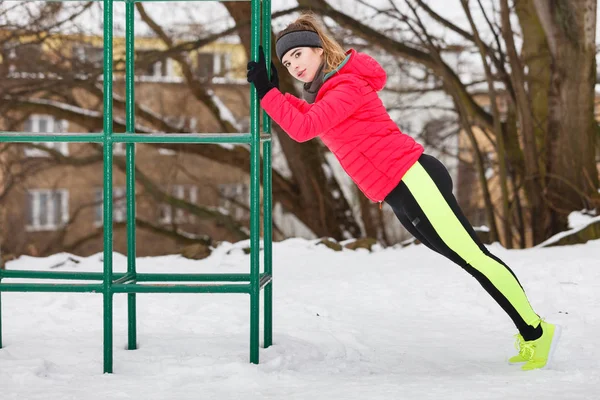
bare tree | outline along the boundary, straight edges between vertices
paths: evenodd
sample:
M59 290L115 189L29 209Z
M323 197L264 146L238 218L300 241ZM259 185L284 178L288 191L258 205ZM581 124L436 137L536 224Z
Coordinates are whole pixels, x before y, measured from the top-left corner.
M332 6L325 0L301 0L298 4L328 16L357 36L399 57L425 66L439 77L447 94L452 97L466 132L468 126L477 126L490 134L496 149L502 183L504 232L509 236L512 229L509 223L522 221L532 232L533 244L567 228L567 217L570 211L598 207L598 176L595 159L598 133L593 111L596 74L595 61L596 1L515 0L512 5L506 0L491 2L493 17L484 13L492 38L489 43L484 42L470 16L471 7L484 8L481 1L460 0L471 27L470 32L445 18L424 0L388 0L388 7L376 8L366 2L360 2L377 11L377 16L404 26L393 35L389 35ZM487 79L492 113L484 111L457 72L437 55L446 45L442 38L431 33L428 24L419 24L419 13L423 13L431 21L459 36L478 50L482 58L482 70ZM516 113L516 119L495 111L498 101L495 83L504 86L503 97L507 102L507 113ZM518 16L520 27L510 26L511 15ZM522 39L522 48L517 50L514 38L518 34ZM526 213L522 211L521 192L527 200ZM507 235L502 242L509 247L512 241ZM479 178L485 194L486 179ZM523 243L524 227L518 228ZM474 153L479 151L473 142ZM508 182L513 190L504 186ZM407 6L413 13L406 13Z
M17 116L22 119L33 113L50 114L56 118L71 121L91 132L102 130L101 108L103 92L99 79L102 73L101 62L89 62L63 48L86 44L66 36L60 39L61 45L54 48L47 32L38 25L29 29L24 25L9 31L6 39L18 53L29 45L37 51L42 42L50 52L37 53L34 58L15 55L10 63L2 63L3 72L8 79L4 80L1 87L3 113ZM327 164L322 146L316 142L301 147L284 134L278 137L292 175L284 176L277 171L273 173L274 201L280 202L286 211L292 213L318 236L330 236L340 239L360 236L361 232L344 196L334 196L333 191L341 192L338 182L322 167ZM203 104L220 127L217 131L228 133L239 131L228 115L223 115L223 105L211 84L198 79L187 55L221 37L232 33L234 28L215 33L206 33L204 38L182 42L152 19L141 4L136 4L139 15L166 47L164 51L145 52L137 59L137 65L143 67L169 58L177 62L183 74L185 84L196 100ZM176 199L163 191L138 169L135 180L157 201L170 203L203 219L217 220L239 239L247 237L246 231L230 216ZM249 173L250 159L248 148L242 145L236 146L165 144L160 147L185 154L198 155L228 166ZM181 127L167 116L158 114L139 101L136 106L136 132L190 132L190 127ZM96 154L84 157L66 156L49 150L50 158L46 161L61 165L88 165L101 163L101 155L96 148ZM124 131L125 99L119 93L117 81L113 95L115 111L113 129L117 132ZM239 31L249 30L248 12L232 6L231 11L236 11L245 18L237 23ZM125 62L116 59L115 72L121 72ZM117 167L124 170L124 163L115 157ZM292 88L290 80L283 77L282 84Z

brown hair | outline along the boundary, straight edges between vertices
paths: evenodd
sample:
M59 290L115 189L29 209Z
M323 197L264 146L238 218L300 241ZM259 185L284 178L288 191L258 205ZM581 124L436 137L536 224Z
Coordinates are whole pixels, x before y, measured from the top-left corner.
M324 72L327 73L332 71L342 63L346 57L345 51L339 43L335 39L328 35L314 14L309 12L303 14L293 22L288 25L285 29L278 33L276 38L277 40L286 33L297 31L312 31L318 34L322 44L325 67Z

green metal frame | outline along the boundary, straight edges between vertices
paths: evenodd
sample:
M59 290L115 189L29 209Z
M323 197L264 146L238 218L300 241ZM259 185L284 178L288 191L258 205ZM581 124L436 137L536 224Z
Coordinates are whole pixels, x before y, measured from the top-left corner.
M272 345L272 186L271 153L271 122L267 114L263 115L263 133L260 132L260 105L253 84L250 99L250 133L232 134L143 134L135 133L134 58L134 4L140 0L126 0L126 134L112 133L113 109L112 99L113 85L113 0L95 0L104 2L104 97L103 132L93 134L0 132L0 142L71 142L102 143L104 159L103 202L104 250L103 273L54 272L0 270L0 349L2 344L1 292L94 292L103 294L104 326L104 373L113 373L113 293L128 293L128 349L132 350L137 348L136 317L136 293L245 293L250 295L250 362L257 364L259 360L260 291L264 288L264 348ZM136 272L135 209L134 143L232 143L249 144L251 153L250 180L250 270L248 274L153 274ZM113 143L126 142L126 171L128 260L126 273L114 273L112 264L113 244L113 206L112 197L113 175ZM262 29L262 43L265 49L271 50L271 0L251 0L251 60L257 60ZM263 256L264 272L260 273L260 159L261 145L263 154ZM1 281L8 278L18 279L98 281L94 283L9 283ZM267 65L270 65L270 51L266 51ZM162 285L156 282L175 282Z

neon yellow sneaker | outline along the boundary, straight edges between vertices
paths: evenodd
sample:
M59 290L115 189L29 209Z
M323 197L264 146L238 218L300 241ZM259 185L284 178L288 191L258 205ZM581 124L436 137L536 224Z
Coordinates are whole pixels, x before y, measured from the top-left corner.
M525 349L528 349L524 345L525 341L521 334L517 334L513 336L516 338L515 344L515 348L518 350L518 354L510 358L508 361L511 364L516 364L523 363L529 361L530 357L529 351Z
M524 341L522 337L517 339L519 347L519 354L511 358L508 362L527 362L521 368L525 371L544 368L549 366L558 341L560 336L560 326L548 323L542 320L541 322L543 334L540 338L530 341Z

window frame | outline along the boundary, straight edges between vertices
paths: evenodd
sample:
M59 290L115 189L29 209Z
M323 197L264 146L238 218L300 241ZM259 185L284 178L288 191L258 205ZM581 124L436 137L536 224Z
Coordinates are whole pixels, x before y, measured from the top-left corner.
M27 196L27 218L26 231L30 232L43 231L50 231L57 230L69 222L69 189L37 189L28 189L26 194ZM46 194L46 224L41 224L42 215L40 214L41 208L41 196ZM54 201L56 193L61 193L60 215L60 221L54 221L56 215L56 205Z
M24 128L24 132L39 133L51 133L68 132L68 120L57 120L54 116L46 114L31 114L25 123ZM64 156L69 156L69 149L68 142L33 142L33 144L41 145L50 149L58 151ZM48 153L42 150L36 148L24 147L24 157L49 157ZM43 130L40 129L41 121L46 121L47 128ZM55 128L59 127L58 130Z
M113 223L121 223L127 221L127 209L126 186L115 186L113 189ZM97 227L103 226L104 219L103 215L103 187L97 187L94 191L94 226Z

